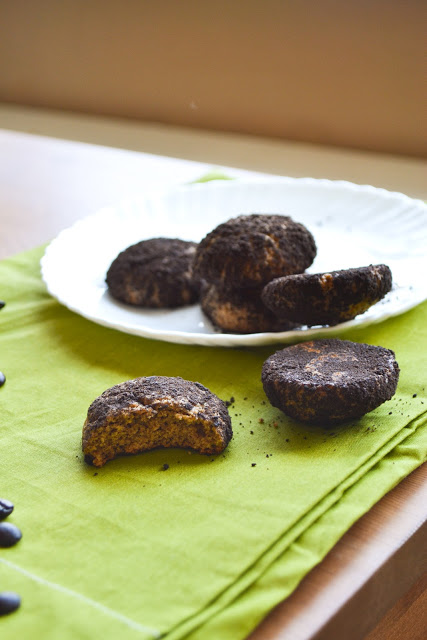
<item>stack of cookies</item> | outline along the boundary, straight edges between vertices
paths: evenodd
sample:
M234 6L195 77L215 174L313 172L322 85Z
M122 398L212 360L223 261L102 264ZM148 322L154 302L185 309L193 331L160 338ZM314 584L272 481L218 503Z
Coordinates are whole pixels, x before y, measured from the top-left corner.
M283 215L250 214L239 216L219 225L204 238L197 248L193 267L194 273L201 282L201 308L215 326L226 332L235 333L250 333L284 331L294 328L297 324L286 319L280 319L264 303L261 296L263 288L274 279L290 275L303 273L312 263L316 255L316 246L313 236L304 226Z
M392 288L392 275L388 266L380 264L323 273L308 274L304 272L312 264L316 254L315 240L306 227L287 216L278 214L248 214L233 218L216 227L199 244L175 238L155 238L138 242L121 252L110 265L106 278L110 294L117 300L126 304L158 309L171 309L200 302L202 310L216 328L224 332L241 334L286 331L303 326L336 325L352 319L383 298Z

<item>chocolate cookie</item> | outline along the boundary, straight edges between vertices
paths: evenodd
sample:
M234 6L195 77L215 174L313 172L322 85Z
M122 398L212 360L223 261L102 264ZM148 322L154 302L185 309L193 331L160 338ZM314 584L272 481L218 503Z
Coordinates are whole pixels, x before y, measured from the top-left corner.
M231 421L225 403L198 382L190 382L178 377L161 377L153 376L139 378L119 384L107 390L90 405L87 417L83 427L82 447L86 462L98 467L120 455L138 453L160 447L175 447L193 449L202 454L212 455L221 453L228 444L232 436Z
M391 290L392 282L392 275L388 266L381 264L317 274L298 274L275 279L266 285L262 294L262 298L266 306L274 312L278 317L309 326L318 325L334 325L352 319L356 316L363 313L371 306L380 300Z
M263 303L261 299L261 289L243 289L235 291L224 290L219 287L205 283L202 288L200 301L202 310L215 326L225 332L244 334L253 333L286 331L296 327L296 325L287 321L279 320Z
M193 262L196 250L197 244L178 239L162 238L155 238L148 240L140 241L121 252L112 263L107 273L106 280L110 294L118 300L127 304L156 308L172 308L194 303L198 300L199 292L199 282L193 276Z
M301 272L311 265L316 254L316 246L312 235L304 226L283 215L272 215L252 214L239 216L219 225L202 240L197 249L194 265L195 272L202 279L227 289L254 288L260 287L276 277Z
M285 348L277 352L265 361L262 371L262 380L265 392L272 405L278 408L294 419L306 422L330 425L361 417L391 398L395 393L399 376L399 368L392 351L381 347L335 339L326 339L307 342Z

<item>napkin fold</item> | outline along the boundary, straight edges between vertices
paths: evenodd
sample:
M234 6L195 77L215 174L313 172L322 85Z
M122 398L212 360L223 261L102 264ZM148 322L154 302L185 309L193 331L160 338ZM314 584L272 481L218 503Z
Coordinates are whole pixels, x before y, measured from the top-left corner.
M136 337L91 323L62 306L49 296L40 278L39 263L44 248L39 248L0 263L0 296L8 303L0 314L0 368L8 379L1 390L0 483L2 496L16 503L11 519L23 530L23 540L12 549L0 550L0 588L20 592L23 603L19 612L0 620L1 638L103 638L234 639L244 638L275 605L289 595L308 571L318 563L349 527L381 497L427 458L427 401L425 389L427 317L427 303L390 320L346 333L346 339L393 348L402 371L396 396L360 420L331 430L303 425L289 419L268 404L260 380L262 362L279 347L232 349L170 344ZM235 436L222 456L207 457L176 450L160 450L115 460L98 470L85 465L81 451L81 433L88 406L105 389L124 380L147 375L177 375L200 382L225 400L235 399L229 408Z

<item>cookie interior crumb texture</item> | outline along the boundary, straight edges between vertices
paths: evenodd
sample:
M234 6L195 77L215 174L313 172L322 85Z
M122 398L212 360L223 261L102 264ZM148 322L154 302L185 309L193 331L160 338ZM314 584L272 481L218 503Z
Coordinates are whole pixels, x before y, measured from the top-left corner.
M192 449L202 454L211 455L221 453L228 444L232 436L231 420L225 403L198 382L190 382L178 377L173 378L157 376L152 376L128 381L117 385L107 390L90 405L87 417L83 427L82 447L86 462L98 467L119 455L134 454L161 447L169 448L174 447Z
M338 423L363 416L391 398L395 393L399 376L399 368L392 351L381 347L336 339L310 341L282 349L268 358L264 364L262 372L262 380L265 392L272 405L280 409L287 415L297 420L325 425Z

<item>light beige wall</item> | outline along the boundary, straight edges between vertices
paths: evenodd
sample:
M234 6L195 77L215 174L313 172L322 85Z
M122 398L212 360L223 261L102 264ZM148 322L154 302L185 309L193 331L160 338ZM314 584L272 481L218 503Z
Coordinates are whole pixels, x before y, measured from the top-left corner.
M413 0L0 0L0 101L20 103L229 131L234 131L420 156L427 155L425 69L423 78L426 2Z

